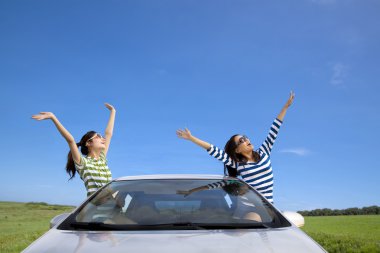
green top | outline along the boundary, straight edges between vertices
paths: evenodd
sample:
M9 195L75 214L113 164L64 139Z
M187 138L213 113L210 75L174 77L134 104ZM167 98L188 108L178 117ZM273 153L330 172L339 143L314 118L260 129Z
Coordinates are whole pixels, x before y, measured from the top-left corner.
M100 188L112 180L112 175L107 165L107 160L103 151L98 159L94 158L81 156L81 165L75 164L76 169L81 178L84 182L85 186L87 190L87 196L89 196L95 192Z

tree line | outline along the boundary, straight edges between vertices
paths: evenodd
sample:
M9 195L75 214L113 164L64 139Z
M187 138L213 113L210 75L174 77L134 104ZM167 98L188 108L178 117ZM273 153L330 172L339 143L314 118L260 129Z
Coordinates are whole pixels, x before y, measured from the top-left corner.
M353 207L355 208L339 209L328 209L330 208L317 209L309 211L306 210L302 211L298 211L298 213L304 216L328 216L349 215L379 215L380 213L380 207L378 206L371 206L367 207L359 208Z

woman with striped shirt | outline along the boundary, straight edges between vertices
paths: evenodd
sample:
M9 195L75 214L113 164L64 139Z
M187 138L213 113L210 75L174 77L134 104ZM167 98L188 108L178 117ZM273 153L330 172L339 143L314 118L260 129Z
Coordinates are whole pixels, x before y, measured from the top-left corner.
M112 105L105 103L106 108L110 110L110 115L105 132L105 137L94 131L89 131L81 138L80 142L76 143L73 137L59 121L53 113L49 112L41 112L37 115L33 115L32 118L39 121L48 119L52 120L57 129L67 142L69 146L70 150L67 157L66 171L69 175L71 180L75 175L77 171L85 185L87 192L87 196L89 196L101 187L112 180L111 172L108 167L106 157L113 133L114 123L116 111Z
M267 200L273 203L273 176L270 158L272 148L277 136L280 127L286 114L287 110L293 102L294 98L294 94L292 91L288 100L277 117L272 124L268 135L263 144L256 151L248 138L244 135L237 134L232 136L226 144L224 150L221 149L211 144L199 139L192 135L188 129L177 131L177 137L189 140L207 150L210 155L223 162L227 170L229 175L235 177L240 175L244 181L250 185L263 195Z

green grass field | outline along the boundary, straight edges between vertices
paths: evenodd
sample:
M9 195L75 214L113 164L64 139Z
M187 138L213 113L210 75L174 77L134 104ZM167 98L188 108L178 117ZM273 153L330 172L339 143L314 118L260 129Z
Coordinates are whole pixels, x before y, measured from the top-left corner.
M49 229L49 221L55 216L62 213L71 211L74 207L67 206L49 205L42 203L24 203L4 202L0 202L0 253L18 253L27 247L32 242L42 235Z
M306 224L303 230L307 233L327 250L331 253L370 252L380 252L380 215L363 215L359 216L338 216L316 217L305 217ZM49 223L50 219L59 214L71 211L74 207L67 206L49 205L42 203L26 203L0 202L0 253L13 253L20 252L49 229Z
M307 233L330 253L371 252L380 252L380 215L358 215L356 216L329 216L309 217L305 217L305 225L302 229Z

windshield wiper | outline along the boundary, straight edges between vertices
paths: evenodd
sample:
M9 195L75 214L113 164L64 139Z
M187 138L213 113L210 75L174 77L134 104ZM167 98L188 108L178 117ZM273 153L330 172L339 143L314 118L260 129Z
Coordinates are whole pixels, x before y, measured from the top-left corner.
M116 225L112 224L106 224L102 222L73 222L69 224L71 225L70 226L77 229L96 230L116 230L114 226Z
M139 226L144 228L151 229L173 229L188 230L186 229L193 230L198 230L207 229L207 228L205 224L188 222L175 222L173 223L154 224L142 225Z
M180 222L157 224L144 224L140 225L136 224L107 224L100 222L74 222L70 224L70 226L77 229L92 230L101 230L105 231L112 230L196 230L219 229L250 229L271 228L267 225L262 223L200 223L184 222Z
M177 230L196 230L219 229L254 229L271 228L267 225L262 223L204 223L182 222L175 222L173 223L152 224L140 225L125 225L125 228L130 229L134 227L141 230L172 230L170 229Z
M108 224L101 222L73 222L69 225L75 229L94 230L158 230L165 229L163 230L174 229L172 230L179 229L191 229L189 230L198 229L206 229L206 228L197 224L194 224L190 222L173 223L161 224L144 224L140 225L136 224Z
M267 225L262 223L204 223L200 224L200 223L196 225L203 227L205 229L252 229L267 228L271 228Z

